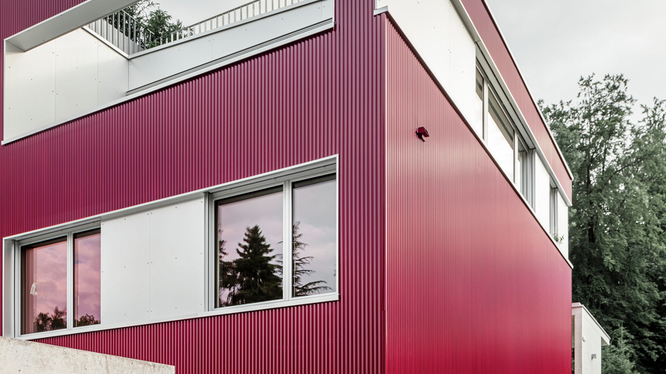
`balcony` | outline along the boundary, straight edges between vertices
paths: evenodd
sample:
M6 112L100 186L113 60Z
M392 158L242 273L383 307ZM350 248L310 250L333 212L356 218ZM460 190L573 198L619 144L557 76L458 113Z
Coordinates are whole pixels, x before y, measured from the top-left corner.
M44 130L204 73L331 28L334 24L334 0L256 0L223 12L158 38L151 34L122 10L130 4L127 0L90 0L5 40L5 66L4 131L2 144L6 144Z

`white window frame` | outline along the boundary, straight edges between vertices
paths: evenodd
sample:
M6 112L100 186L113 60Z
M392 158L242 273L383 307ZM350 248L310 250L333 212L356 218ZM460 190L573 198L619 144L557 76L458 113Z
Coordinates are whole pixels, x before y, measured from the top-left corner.
M11 279L11 291L9 297L13 299L11 307L12 311L11 317L6 315L7 310L3 306L3 326L5 330L9 326L15 337L28 337L32 339L37 339L75 332L76 333L97 329L103 324L103 316L99 316L100 324L86 326L74 327L74 235L93 230L100 229L100 222L95 222L77 225L51 230L41 231L32 235L27 235L17 240L5 241L5 246L11 245L9 253L11 257L12 271L9 275ZM22 247L43 242L65 237L67 245L67 283L66 328L63 329L25 334L21 333L22 304L21 300L23 291L21 287L22 271ZM8 276L4 276L3 282L8 282ZM7 261L7 251L3 260ZM9 317L9 322L5 319Z
M490 150L488 130L489 126L489 101L490 95L494 96L499 105L499 108L507 119L508 124L514 132L513 141L513 162L512 175L508 175L502 167L498 166L501 172L505 174L510 181L531 207L534 208L533 188L534 184L534 161L535 153L534 148L529 145L519 128L515 123L507 109L504 101L492 82L489 75L478 60L476 68L483 80L482 121L482 131L481 138L486 147L493 158L495 157ZM523 162L525 166L518 167L519 149L520 144L527 150L526 154L526 158ZM517 177L520 173L520 185L517 185Z
M211 191L208 195L207 209L208 226L207 287L207 310L215 314L227 314L298 305L339 300L339 174L337 168L337 162L333 163L323 163L314 168L304 167L296 167L292 170L276 175L259 176L251 181ZM216 271L217 262L215 216L216 212L215 206L217 201L224 199L282 186L283 210L283 299L238 305L221 307L216 307L217 279ZM293 276L292 261L292 252L287 249L292 248L293 183L333 174L335 175L336 189L336 225L336 252L335 261L336 275L334 290L323 294L294 297L291 294Z
M326 302L338 301L340 289L339 236L339 193L340 179L338 154L317 160L191 192L61 224L3 238L3 295L2 299L3 327L3 336L27 340L37 339L145 325L197 318ZM20 246L100 228L104 236L104 222L189 201L195 198L201 199L204 203L203 211L204 217L205 257L202 279L202 287L205 293L204 303L199 312L160 319L141 320L112 324L103 322L104 316L100 316L100 324L73 328L69 314L73 304L68 302L68 324L71 328L20 335L20 315L21 288L20 275ZM262 189L282 183L304 180L335 173L336 179L336 222L335 265L336 269L335 290L329 293L316 295L293 297L286 299L219 308L215 309L215 269L216 263L214 216L214 201L219 197L237 195ZM73 277L68 272L68 282L73 283ZM284 237L291 241L291 230ZM291 223L291 215L286 220Z

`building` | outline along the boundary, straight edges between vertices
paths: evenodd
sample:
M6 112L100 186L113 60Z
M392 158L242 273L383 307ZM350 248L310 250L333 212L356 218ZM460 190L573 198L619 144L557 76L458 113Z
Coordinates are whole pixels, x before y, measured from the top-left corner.
M572 326L573 370L574 374L598 374L602 373L602 346L609 346L611 340L609 336L594 317L585 306L580 303L572 303Z
M568 373L571 369L571 265L567 258L567 210L571 203L571 175L484 1L317 0L252 2L171 37L169 43L144 51L140 39L119 35L117 17L96 37L94 22L131 4L131 0L9 0L2 3L0 30L5 41L3 60L3 141L0 150L0 234L3 238L2 335L176 366L176 373Z

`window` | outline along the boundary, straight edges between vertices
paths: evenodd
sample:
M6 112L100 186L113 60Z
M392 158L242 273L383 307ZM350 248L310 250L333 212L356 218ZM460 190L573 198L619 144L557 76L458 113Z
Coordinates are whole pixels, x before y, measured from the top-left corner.
M338 301L338 210L337 155L323 159L172 197L47 228L3 238L3 334L22 339L34 339L182 319L333 301Z
M312 296L337 292L337 186L335 173L310 177L286 180L279 184L253 191L215 198L215 259L216 263L215 290L215 308L224 308L247 304L292 300Z
M533 163L534 151L530 149L511 119L498 93L494 90L493 85L480 67L477 67L476 73L475 90L478 98L477 111L480 115L480 119L476 117L472 118L472 126L480 135L496 162L517 188L530 205L533 206Z
M21 243L19 248L20 254L20 330L21 334L28 334L73 328L100 323L101 306L100 301L100 276L101 234L99 229L78 232L66 232L52 239L40 239L32 243Z
M549 198L550 204L550 209L549 230L550 234L557 239L558 235L558 189L551 186L550 191L550 200ZM551 180L551 185L554 184Z

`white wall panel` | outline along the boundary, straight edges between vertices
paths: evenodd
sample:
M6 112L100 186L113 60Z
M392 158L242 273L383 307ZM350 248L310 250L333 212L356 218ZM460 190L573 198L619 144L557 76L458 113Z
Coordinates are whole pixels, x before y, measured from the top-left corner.
M560 250L566 259L568 256L569 242L568 225L568 207L562 196L558 192L558 228L559 236L563 238L559 246Z
M110 48L103 43L99 42L97 44L98 67L97 86L97 105L100 106L113 101L123 98L128 90L128 60Z
M205 215L203 198L196 199L105 221L102 225L102 315L104 324L130 324L136 322L152 320L161 320L204 312L205 284Z
M56 74L55 81L55 120L60 121L73 116L83 111L91 110L97 106L98 45L99 41L83 30L76 30L63 37L55 40L56 50L55 70Z
M4 99L5 115L3 139L10 139L39 130L52 124L92 110L106 103L120 99L126 95L128 84L128 63L126 59L85 31L79 29L28 51L24 52L6 42L5 94Z
M4 124L4 139L15 137L39 127L54 121L55 115L55 42L53 41L35 48L29 52L25 53L10 43L5 43L5 61Z
M141 213L102 222L101 229L102 238L101 243L101 302L102 324L120 324L135 321L147 320L150 315L150 234L149 230L150 218L149 213Z
M389 12L413 45L438 80L469 121L473 121L478 115L475 103L476 96L475 87L476 49L474 41L451 2L443 0L423 0L419 1L397 0L376 0L376 8L388 7Z
M534 190L535 198L535 209L537 217L544 227L547 229L549 228L550 212L550 176L542 161L539 157L535 157L535 192Z
M151 319L162 319L187 314L192 314L204 311L205 281L204 268L205 237L204 206L203 198L187 202L161 208L151 212L150 219L150 238L151 264L150 281Z

